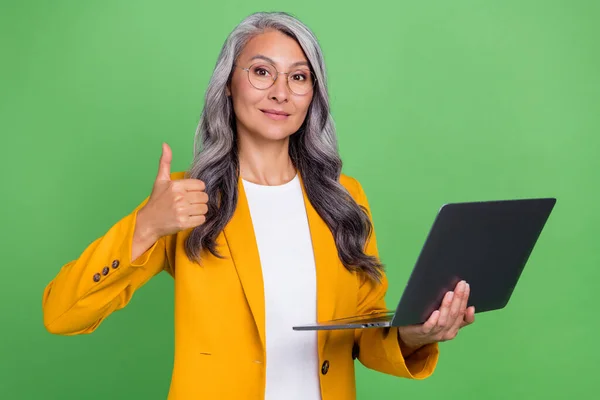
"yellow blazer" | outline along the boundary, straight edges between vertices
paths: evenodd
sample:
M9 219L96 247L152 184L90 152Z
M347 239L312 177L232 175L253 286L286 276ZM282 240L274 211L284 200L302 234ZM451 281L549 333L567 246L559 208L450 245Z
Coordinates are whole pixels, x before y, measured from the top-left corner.
M175 288L175 355L169 394L169 400L206 399L263 399L265 384L265 310L261 267L248 206L243 186L240 179L238 205L231 220L217 239L218 251L226 258L220 259L205 251L202 255L202 266L188 261L184 251L184 242L190 230L162 238L136 260L130 261L133 234L138 210L146 203L147 198L132 212L112 226L106 234L91 243L78 258L64 265L58 274L46 287L43 294L43 312L45 328L53 334L70 335L91 333L113 312L126 306L137 289L162 270L173 276ZM367 367L387 374L414 379L424 379L432 374L438 361L439 349L437 344L428 345L407 357L403 356L399 343L397 329L372 328L359 330L318 331L318 350L319 364L313 367L319 372L322 400L356 399L354 358ZM303 193L306 207L316 262L318 321L386 310L384 297L388 285L386 277L381 284L375 284L359 274L347 271L339 259L332 234ZM356 201L370 211L366 196L358 181L342 174L340 181ZM366 245L367 253L378 256L375 234ZM183 179L184 172L172 173L172 179Z

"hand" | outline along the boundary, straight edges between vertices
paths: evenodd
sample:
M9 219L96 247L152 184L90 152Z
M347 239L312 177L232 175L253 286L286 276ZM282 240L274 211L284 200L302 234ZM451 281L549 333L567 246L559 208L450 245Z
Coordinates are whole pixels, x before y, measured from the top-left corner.
M170 147L165 143L163 147L157 176L155 180L151 194L147 203L139 210L135 232L148 238L147 242L153 243L161 237L203 224L206 219L208 196L205 192L205 184L197 179L184 179L172 181L170 177L170 170L172 155Z
M467 307L470 291L470 287L464 280L457 284L454 291L447 292L442 302L440 309L433 312L429 318L425 323L418 325L413 325L399 328L399 333L400 339L404 346L410 349L415 349L431 343L446 341L454 339L457 335L459 330L464 327L473 323L475 319L475 311L474 307Z

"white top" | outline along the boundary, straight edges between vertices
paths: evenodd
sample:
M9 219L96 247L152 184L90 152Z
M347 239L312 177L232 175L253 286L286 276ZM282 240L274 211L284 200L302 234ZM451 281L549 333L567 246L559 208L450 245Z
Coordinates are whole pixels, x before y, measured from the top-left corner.
M310 233L301 185L297 175L291 182L277 186L263 186L243 180L254 229L262 270L264 286L266 325L266 400L316 400L320 399L319 366L316 331L293 331L292 326L316 321L317 304L315 263Z

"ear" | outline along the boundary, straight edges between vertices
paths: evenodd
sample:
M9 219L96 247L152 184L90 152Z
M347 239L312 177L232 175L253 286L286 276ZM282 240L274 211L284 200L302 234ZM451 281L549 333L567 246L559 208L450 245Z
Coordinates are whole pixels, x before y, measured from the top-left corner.
M231 96L230 83L229 81L226 86L226 94L229 98Z

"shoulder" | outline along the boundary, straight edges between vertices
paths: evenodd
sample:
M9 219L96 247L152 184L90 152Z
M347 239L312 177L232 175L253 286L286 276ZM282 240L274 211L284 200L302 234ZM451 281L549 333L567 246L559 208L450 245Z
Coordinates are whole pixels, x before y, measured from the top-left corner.
M185 177L186 172L184 171L179 171L177 172L172 172L171 175L171 180L177 180L184 179Z
M356 201L361 202L365 198L365 194L361 184L356 178L343 174L341 174L339 181L342 186L344 186L349 193Z

